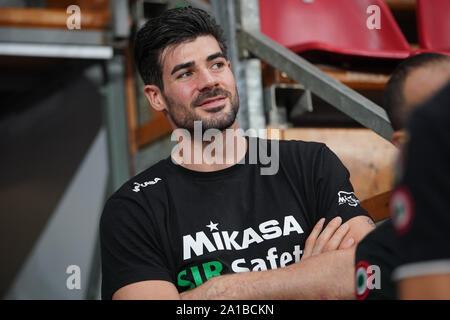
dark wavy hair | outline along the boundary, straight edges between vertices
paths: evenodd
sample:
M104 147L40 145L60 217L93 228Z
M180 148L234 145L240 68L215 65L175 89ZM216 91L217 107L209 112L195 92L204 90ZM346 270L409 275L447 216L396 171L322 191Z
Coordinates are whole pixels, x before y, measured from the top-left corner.
M383 92L383 106L391 122L392 126L395 131L403 129L405 125L406 115L405 117L406 105L403 89L406 79L411 72L418 68L426 66L431 64L443 62L450 62L450 57L446 55L437 53L421 53L408 58L400 63L393 72Z
M134 52L135 63L145 84L152 84L157 86L164 92L162 77L162 66L161 55L165 48L185 42L195 40L197 37L211 35L216 39L223 54L227 57L227 49L226 42L223 31L213 18L205 11L201 9L189 7L171 9L164 12L159 16L151 19L144 24L142 28L138 31L135 39Z

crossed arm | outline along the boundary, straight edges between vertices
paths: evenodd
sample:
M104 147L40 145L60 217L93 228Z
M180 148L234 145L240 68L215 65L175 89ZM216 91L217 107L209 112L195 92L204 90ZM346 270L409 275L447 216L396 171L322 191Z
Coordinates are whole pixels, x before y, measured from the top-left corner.
M170 282L153 280L134 283L121 288L114 294L113 299L248 299L354 299L354 256L356 244L369 232L375 227L371 219L365 216L357 216L343 224L339 217L332 220L322 232L324 218L317 223L306 242L302 258L299 262L286 267L273 270L224 275L212 278L197 288L179 294L175 286Z

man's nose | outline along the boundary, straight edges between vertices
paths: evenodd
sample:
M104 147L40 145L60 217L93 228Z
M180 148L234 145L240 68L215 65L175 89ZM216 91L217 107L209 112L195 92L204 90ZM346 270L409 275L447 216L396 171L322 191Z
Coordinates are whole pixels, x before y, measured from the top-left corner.
M216 78L209 70L202 70L200 73L198 81L198 89L199 91L203 91L209 89L210 89L218 85L218 82Z

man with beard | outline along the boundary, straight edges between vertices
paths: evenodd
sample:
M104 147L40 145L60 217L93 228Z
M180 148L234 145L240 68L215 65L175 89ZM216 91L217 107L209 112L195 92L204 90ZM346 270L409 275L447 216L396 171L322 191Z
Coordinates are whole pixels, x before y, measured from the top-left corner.
M136 35L135 60L145 84L144 91L151 106L166 115L180 143L188 143L189 147L164 159L127 182L107 200L100 223L102 259L102 299L348 299L354 297L354 245L373 228L373 222L359 203L349 179L349 173L339 160L324 144L298 141L282 141L275 143L262 143L263 139L246 137L240 130L236 116L239 106L239 99L222 32L213 19L203 10L188 7L169 10L146 23ZM263 175L261 169L266 165L260 151L265 148L279 164L279 170ZM213 142L220 146L213 151L215 162L208 159L194 160L199 152L203 155ZM197 138L210 131L214 139ZM233 132L233 139L227 139L227 132Z

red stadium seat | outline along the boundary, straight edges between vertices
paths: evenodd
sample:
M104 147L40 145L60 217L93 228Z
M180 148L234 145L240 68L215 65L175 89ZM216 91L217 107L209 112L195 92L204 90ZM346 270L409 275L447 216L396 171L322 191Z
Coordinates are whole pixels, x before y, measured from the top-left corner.
M450 0L417 0L417 20L419 43L421 48L427 51L435 51L444 52L450 55Z
M284 0L280 1L274 0L259 0L261 25L261 31L268 36L282 45L297 53L319 50L347 55L377 58L404 59L410 55L411 49L408 43L394 19L386 3L382 0ZM377 5L380 9L380 29L368 29L366 22L373 13L367 13L367 8L372 5Z

